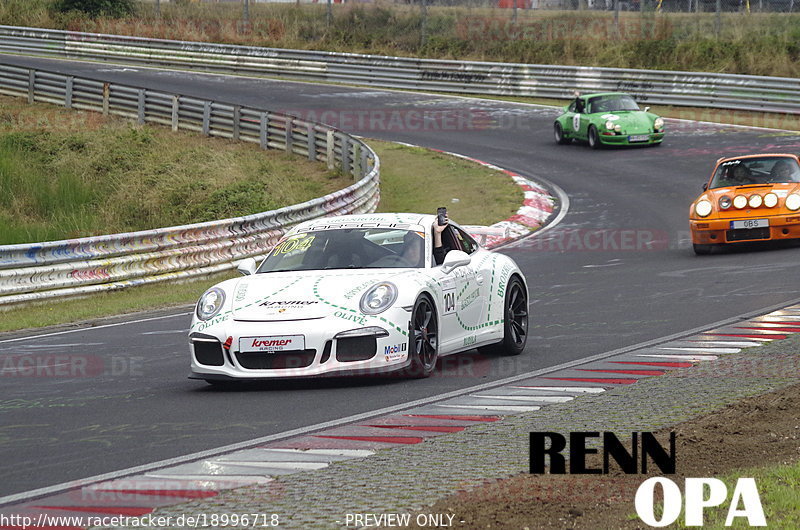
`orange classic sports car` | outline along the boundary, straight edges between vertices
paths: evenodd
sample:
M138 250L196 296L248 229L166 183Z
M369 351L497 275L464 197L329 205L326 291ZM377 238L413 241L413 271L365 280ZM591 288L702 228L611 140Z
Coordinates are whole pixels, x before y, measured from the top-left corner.
M703 186L704 192L693 202L690 209L690 227L695 254L709 254L717 245L749 241L761 241L800 238L800 161L796 155L786 154L759 154L719 159L708 183Z

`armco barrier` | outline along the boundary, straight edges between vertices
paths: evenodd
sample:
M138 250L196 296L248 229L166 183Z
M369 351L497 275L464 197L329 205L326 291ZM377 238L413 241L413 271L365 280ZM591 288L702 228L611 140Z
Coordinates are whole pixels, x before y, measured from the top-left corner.
M456 93L562 98L567 98L577 89L586 92L619 90L631 93L642 103L800 114L800 79L708 73L461 61L437 60L227 45L196 42L173 41L20 27L0 26L0 53L8 53L205 71L279 76L307 80Z
M379 199L380 164L377 155L364 143L331 127L283 114L84 78L37 70L0 65L0 93L27 98L31 102L49 102L71 108L95 111L127 117L142 123L157 123L210 135L258 143L265 149L280 149L322 162L352 175L359 181L344 189L304 203L267 212L225 220L137 232L42 243L0 246L0 306L65 296L72 296L117 289L133 285L207 274L232 268L234 260L265 254L290 226L315 217L374 211Z

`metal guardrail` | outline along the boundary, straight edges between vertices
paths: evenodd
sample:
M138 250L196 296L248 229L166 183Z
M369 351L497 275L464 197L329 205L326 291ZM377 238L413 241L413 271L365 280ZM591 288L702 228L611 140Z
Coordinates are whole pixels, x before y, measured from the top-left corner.
M606 91L626 91L642 103L800 114L800 79L787 78L688 72L438 60L254 47L154 39L5 26L0 26L0 53L28 54L40 56L219 72L278 76L306 80L455 93L560 98L569 98L575 89L585 92Z
M360 180L347 188L304 203L267 212L225 220L129 233L42 243L0 246L0 306L63 296L72 296L123 288L133 285L207 274L232 268L234 260L266 254L290 226L315 217L374 211L379 199L380 162L376 154L363 142L331 127L275 112L193 98L125 85L31 69L0 65L0 94L27 97L29 102L43 102L126 117L142 123L156 123L209 135L257 143L264 149L281 149L336 167Z

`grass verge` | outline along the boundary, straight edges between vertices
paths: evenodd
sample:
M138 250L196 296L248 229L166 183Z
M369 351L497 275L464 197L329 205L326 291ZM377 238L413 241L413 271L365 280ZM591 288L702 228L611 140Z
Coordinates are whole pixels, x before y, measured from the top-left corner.
M756 483L768 528L800 528L800 502L798 502L798 491L800 491L800 461L789 465L780 465L742 469L719 478L724 482L727 488L729 502L732 496L739 478L743 477L754 478ZM735 518L730 526L726 526L726 518L728 514L728 504L724 502L722 506L706 509L703 528L715 529L736 528L751 528L746 517L739 516ZM682 524L680 528L692 528ZM684 521L682 516L678 521ZM737 508L742 509L741 503Z

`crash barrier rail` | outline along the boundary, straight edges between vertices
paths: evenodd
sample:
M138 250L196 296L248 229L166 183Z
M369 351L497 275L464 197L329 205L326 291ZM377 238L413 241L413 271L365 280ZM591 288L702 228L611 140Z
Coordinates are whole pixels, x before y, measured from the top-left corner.
M205 71L285 77L304 80L456 93L557 98L569 98L575 89L585 92L620 91L631 93L640 103L800 114L800 79L726 74L606 68L440 60L268 48L154 39L7 26L0 26L0 53L9 53Z
M208 274L233 268L233 260L266 254L291 225L321 216L373 212L379 200L380 161L374 151L360 140L328 126L307 121L285 114L52 72L0 65L0 94L27 97L29 102L47 102L70 108L126 117L142 123L155 123L214 136L258 143L264 149L280 149L300 155L351 175L359 181L344 189L297 205L238 218L136 232L51 242L0 246L0 306L66 296L74 296L160 281Z

